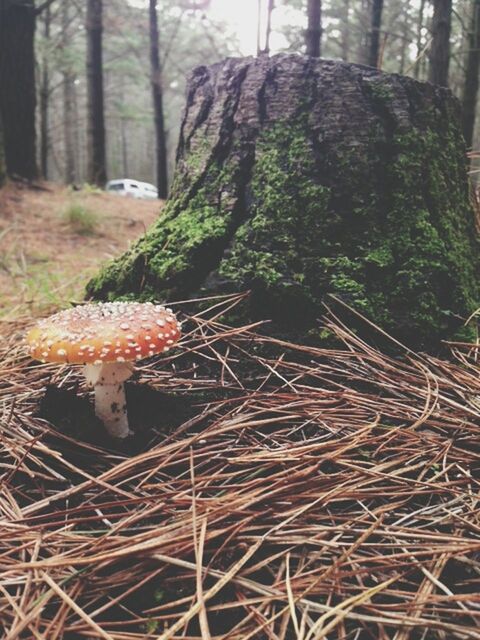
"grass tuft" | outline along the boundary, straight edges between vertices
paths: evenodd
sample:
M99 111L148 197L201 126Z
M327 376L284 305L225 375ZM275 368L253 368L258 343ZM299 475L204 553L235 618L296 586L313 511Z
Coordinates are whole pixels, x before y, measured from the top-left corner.
M79 203L71 203L65 210L62 215L63 220L67 223L76 234L85 236L90 235L95 235L97 232L99 224L99 218L98 214Z

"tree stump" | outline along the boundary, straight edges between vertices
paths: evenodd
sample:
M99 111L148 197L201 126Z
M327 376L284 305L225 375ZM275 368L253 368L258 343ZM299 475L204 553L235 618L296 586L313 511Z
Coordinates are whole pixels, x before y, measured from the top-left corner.
M89 296L99 299L131 298L173 300L207 294L252 290L242 319L272 318L272 328L285 334L316 333L325 295L332 292L412 346L425 346L453 334L477 305L479 255L473 208L470 201L458 102L448 90L354 64L283 54L272 57L229 59L213 66L196 68L190 78L171 195L157 223L127 253L109 265L88 284Z

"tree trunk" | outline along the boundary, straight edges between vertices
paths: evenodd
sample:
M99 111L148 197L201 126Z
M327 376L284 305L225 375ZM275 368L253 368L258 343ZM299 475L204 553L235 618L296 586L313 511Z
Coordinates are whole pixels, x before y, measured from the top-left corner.
M346 62L350 60L350 27L351 29L350 20L350 0L343 0L343 16L340 23L341 35L341 52L342 60Z
M373 67L378 67L379 57L379 50L381 22L382 18L383 4L383 0L373 0L371 19L371 29L369 41L369 45L368 64Z
M65 182L67 185L75 183L76 179L75 160L75 121L74 88L75 75L71 67L70 57L66 55L62 74L63 78L63 122L64 144ZM70 40L70 34L69 30L70 20L69 2L65 2L62 7L62 46L65 52L68 49Z
M36 105L34 61L35 8L33 0L25 0L21 3L8 0L0 0L0 109L3 119L6 162L9 175L29 180L37 178L35 123L35 109Z
M103 0L88 0L86 25L87 37L87 79L88 101L88 165L87 172L88 181L92 184L103 186L107 179L104 110L103 67L102 39L103 25Z
M49 60L50 20L50 6L45 8L44 19L44 27L43 34L45 42L45 47L42 65L42 76L40 94L40 152L41 174L44 179L48 180L48 165L49 143L49 107L50 89L49 66Z
M421 59L423 47L423 40L422 31L424 24L424 16L425 4L426 0L420 0L417 23L416 50L416 59L414 67L414 76L417 80L420 77Z
M429 81L440 86L448 86L448 74L450 55L450 40L451 24L452 0L434 0L434 11L432 21L432 39L430 51Z
M265 46L262 53L269 54L270 52L270 46L271 28L271 24L272 14L274 7L274 0L268 0L267 9L267 18L266 27L265 42Z
M410 22L411 0L407 0L401 11L397 19L402 20L402 26L401 33L402 37L400 49L400 56L399 73L403 75L405 72L405 68L407 60L407 57L411 43L409 35L410 35Z
M6 168L4 148L4 141L3 126L2 119L0 113L0 189L5 182L6 178Z
M235 321L272 317L271 331L317 335L323 301L329 292L341 297L400 338L419 347L448 336L479 303L478 253L472 208L469 201L464 144L461 131L458 102L448 90L362 66L286 54L270 57L230 59L221 64L196 69L190 78L170 198L157 223L141 240L88 284L89 295L99 299L130 295L166 300L250 290L249 302Z
M166 140L163 107L163 97L162 74L159 52L159 36L157 12L157 0L150 0L149 8L150 18L150 47L151 81L156 138L156 166L158 197L164 199L168 196L167 155Z
M306 46L306 54L313 57L320 57L321 53L321 36L322 32L321 15L321 0L308 0L307 12L308 22L308 26L305 34Z
M472 5L472 14L469 35L468 39L469 45L462 102L463 126L463 131L466 143L468 148L472 148L479 83L480 61L480 0L473 0Z

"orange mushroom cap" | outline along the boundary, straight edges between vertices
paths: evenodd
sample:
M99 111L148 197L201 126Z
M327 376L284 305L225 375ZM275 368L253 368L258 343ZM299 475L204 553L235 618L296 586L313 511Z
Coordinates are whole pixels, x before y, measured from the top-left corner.
M127 302L88 304L65 310L40 321L28 334L26 338L32 357L43 362L66 362L74 364L98 364L139 360L168 350L180 337L180 326L171 310L162 306L149 303Z

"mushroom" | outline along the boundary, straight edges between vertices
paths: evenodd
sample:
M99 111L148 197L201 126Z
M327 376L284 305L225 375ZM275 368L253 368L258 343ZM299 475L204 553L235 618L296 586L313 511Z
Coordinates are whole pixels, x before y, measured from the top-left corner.
M129 429L124 384L133 372L133 361L167 351L176 343L180 335L180 327L171 309L149 303L128 302L91 303L62 311L40 321L26 336L32 357L43 362L58 362L85 365L84 372L88 385L94 389L96 415L102 420L109 435L118 438L124 438L130 434Z

